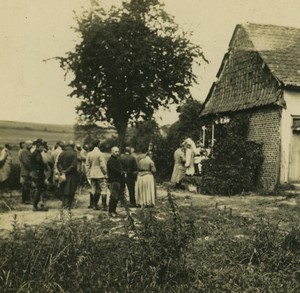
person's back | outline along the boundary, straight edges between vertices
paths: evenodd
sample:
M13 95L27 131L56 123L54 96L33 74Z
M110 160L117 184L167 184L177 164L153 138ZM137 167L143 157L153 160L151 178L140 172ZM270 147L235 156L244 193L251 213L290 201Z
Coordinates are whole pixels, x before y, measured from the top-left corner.
M155 164L151 158L152 156L152 152L148 151L146 155L146 157L141 159L138 164L138 168L139 172L138 171L137 188L137 202L138 206L151 206L155 205L156 191L155 182L153 174L157 173L156 172Z
M122 168L122 165L119 159L119 148L117 147L112 147L111 151L111 155L107 163L107 169L108 181L110 184L110 189L109 212L109 216L115 217L117 215L116 210L117 204L120 199L122 199L123 201L122 187L121 187L123 183L123 174L124 172Z
M78 184L79 179L77 169L77 155L74 149L74 144L71 140L67 145L65 149L58 157L57 166L60 173L65 175L64 181L61 182L60 186L60 190L62 197L62 206L66 208L71 209L75 194Z
M57 146L56 149L54 149L51 153L51 161L54 165L56 161L57 159L57 158L62 151L63 151L62 148L63 147Z
M103 154L98 147L94 147L92 151L87 154L86 161L85 165L88 178L104 178L107 172L106 169L106 164L105 159Z
M20 182L22 185L22 203L25 204L29 204L30 202L30 192L32 183L31 176L31 170L32 170L30 161L31 155L31 154L30 150L32 146L32 141L27 141L25 142L25 146L21 151L19 154L20 170Z
M124 171L128 174L132 174L136 172L137 170L137 166L135 157L128 153L125 153L121 155L120 160Z
M24 149L22 149L19 155L20 168L21 176L29 176L31 171L31 165L30 161L31 155L30 148L29 150L26 146Z
M141 159L138 163L138 167L139 171L150 171L151 173L155 173L156 171L155 165L152 159L148 156L145 156L147 157Z
M130 204L131 208L136 206L135 191L135 182L137 178L137 163L135 157L131 154L131 150L130 146L125 148L125 153L121 155L120 159L124 172L126 173L125 182L127 186L129 194ZM125 183L122 187L125 193Z
M112 156L108 159L107 164L107 170L108 182L121 182L123 181L123 177L121 173L122 171L122 166L120 161L119 158Z
M75 151L72 147L68 146L64 151L62 151L58 158L58 164L60 165L60 169L66 171L66 173L77 173L77 156Z
M32 180L34 188L33 205L33 211L44 211L48 210L48 209L41 206L39 209L38 205L40 201L42 193L44 192L45 188L45 165L41 154L44 150L44 146L41 140L37 141L35 145L35 149L32 153L30 158L31 162L32 174Z
M181 187L181 182L183 178L185 175L185 160L186 162L184 150L182 146L178 148L177 148L174 153L174 165L172 174L171 179L171 183L176 184L174 185L178 188Z
M45 165L43 161L43 159L41 153L38 149L35 149L32 153L30 158L32 170L34 172L43 173L45 170Z
M185 159L185 155L181 147L180 147L176 149L174 153L174 163L179 165L180 166L184 166Z

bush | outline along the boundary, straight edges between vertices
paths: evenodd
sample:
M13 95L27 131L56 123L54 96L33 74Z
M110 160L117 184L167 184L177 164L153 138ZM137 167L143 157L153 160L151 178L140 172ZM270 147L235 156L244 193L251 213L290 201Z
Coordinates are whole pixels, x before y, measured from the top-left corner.
M246 191L250 191L259 188L259 177L263 160L262 145L252 141L247 141L249 118L242 116L235 116L228 124L219 126L219 138L214 147L213 157L203 162L202 167L203 180L200 187L202 192L209 194L234 195Z
M161 182L166 180L170 180L171 175L172 173L174 161L173 156L174 150L174 146L173 146L169 144L167 139L161 136L154 139L154 143L155 147L154 156L153 160L154 160L156 167L157 170L156 177L157 182Z

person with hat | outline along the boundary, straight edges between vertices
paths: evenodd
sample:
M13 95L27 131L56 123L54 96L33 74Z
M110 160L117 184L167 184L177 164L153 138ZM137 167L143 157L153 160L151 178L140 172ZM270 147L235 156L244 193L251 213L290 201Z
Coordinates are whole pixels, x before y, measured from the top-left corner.
M95 140L92 145L93 150L87 154L85 166L86 168L87 179L88 178L91 186L90 201L90 205L93 209L98 210L98 201L102 195L102 209L105 210L107 209L107 196L106 189L107 191L106 180L106 173L107 175L106 162L103 154L100 150L100 140Z
M135 188L135 184L137 177L137 163L135 158L131 153L131 149L128 145L125 149L124 154L120 155L120 159L122 166L122 167L126 174L125 179L125 180L122 187L125 192L126 185L128 189L130 203L129 206L132 207L136 207Z
M54 193L57 198L61 198L59 187L59 175L60 175L59 171L57 167L58 158L59 156L62 152L65 146L65 142L63 141L57 141L55 145L53 150L51 152L51 162L53 166L53 174L52 181Z
M66 146L63 152L58 156L57 167L60 173L61 178L65 178L60 180L60 193L62 196L62 207L64 208L71 209L77 188L78 184L79 178L77 170L77 155L75 149L75 143L71 140Z
M35 148L30 157L30 161L32 170L31 175L32 179L33 191L33 211L48 211L48 208L44 207L43 205L39 206L39 201L40 203L42 193L44 192L46 188L45 181L46 178L45 173L47 169L45 164L43 160L42 153L44 150L44 145L43 140L39 139L35 141Z
M20 168L20 174L21 178L20 181L22 185L22 203L25 204L29 204L31 199L30 200L31 180L31 161L30 163L31 154L30 150L32 146L32 141L28 140L26 141L25 142L25 147L21 150L19 154Z

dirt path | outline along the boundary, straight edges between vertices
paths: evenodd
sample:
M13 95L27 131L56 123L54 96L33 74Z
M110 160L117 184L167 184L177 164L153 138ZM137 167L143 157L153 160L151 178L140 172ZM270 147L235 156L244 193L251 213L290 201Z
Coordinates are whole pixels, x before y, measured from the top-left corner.
M264 197L253 194L254 195L227 197L202 195L186 191L171 191L175 196L176 200L179 205L187 205L200 206L209 209L214 209L216 208L229 211L233 213L249 217L263 213L273 213L284 205L291 206L300 205L300 200L297 198L288 199L280 196L272 196ZM0 237L7 237L12 229L15 220L20 227L35 226L61 220L62 216L60 208L61 202L58 200L50 200L46 203L49 208L48 212L32 212L32 206L19 204L21 195L15 193L12 197L14 200L15 204L12 210L0 213ZM87 208L89 199L87 190L76 195L76 207L72 211L72 218L77 219L86 219L88 220L107 217L107 212L101 211L95 211ZM167 195L166 188L158 187L158 201ZM125 211L123 207L118 207L118 213L125 218Z

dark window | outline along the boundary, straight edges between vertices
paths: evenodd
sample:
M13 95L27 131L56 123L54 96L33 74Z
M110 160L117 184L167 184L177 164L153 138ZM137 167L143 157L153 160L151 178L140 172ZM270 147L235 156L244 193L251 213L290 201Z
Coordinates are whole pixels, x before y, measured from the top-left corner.
M293 121L292 127L293 131L300 131L300 117L295 118L294 116Z

